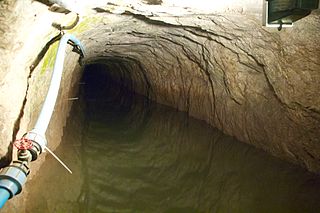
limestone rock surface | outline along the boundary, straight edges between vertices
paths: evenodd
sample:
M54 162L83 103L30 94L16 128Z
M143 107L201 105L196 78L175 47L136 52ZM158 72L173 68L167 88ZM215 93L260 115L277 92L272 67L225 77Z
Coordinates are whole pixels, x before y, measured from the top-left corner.
M300 165L314 172L320 172L320 44L320 12L315 11L307 17L295 23L294 27L279 31L261 26L261 17L255 8L251 14L248 8L236 7L214 12L172 5L169 1L150 3L139 1L110 1L101 5L96 5L80 15L80 21L76 27L66 31L79 37L86 47L86 63L104 63L113 72L114 80L128 85L137 92L145 95L156 101L189 113L189 115L205 121L226 133L281 158ZM48 41L60 32L51 24L66 15L49 11L47 6L36 1L15 1L6 0L0 2L0 52L1 56L0 81L0 141L0 156L10 155L10 142L32 128L44 97L48 86L53 63L48 55L43 57L32 72L30 68L39 54L45 47ZM67 74L64 79L60 101L48 134L49 139L61 137L71 104L67 100L74 95L81 70L76 55L72 52L66 59ZM59 139L52 145L56 147L59 143Z

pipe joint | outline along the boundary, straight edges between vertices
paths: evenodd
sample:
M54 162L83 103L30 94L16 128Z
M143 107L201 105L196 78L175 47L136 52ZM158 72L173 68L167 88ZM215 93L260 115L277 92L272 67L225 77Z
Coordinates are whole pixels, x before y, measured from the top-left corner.
M18 194L22 191L22 187L26 181L26 179L30 171L28 165L27 161L13 161L13 163L7 167L2 170L0 174L0 188L5 190L9 192L10 196L9 195L9 199Z
M32 155L30 151L28 150L18 150L18 160L21 161L25 161L29 163L32 159Z
M37 160L38 156L42 153L42 149L40 145L35 141L32 140L33 144L33 146L29 149L28 150L31 155L31 161L33 161Z
M24 137L33 142L33 145L31 149L29 149L33 157L33 160L37 159L37 156L34 156L35 155L39 155L44 151L46 146L47 146L47 141L45 137L41 134L37 133L36 129L31 131L27 132Z

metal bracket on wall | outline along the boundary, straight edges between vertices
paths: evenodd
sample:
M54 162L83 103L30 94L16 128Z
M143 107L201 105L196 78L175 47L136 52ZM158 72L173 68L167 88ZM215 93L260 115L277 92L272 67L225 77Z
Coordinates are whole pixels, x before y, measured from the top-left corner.
M263 26L270 27L276 27L280 30L284 27L292 27L293 23L307 16L314 10L320 7L320 0L264 0L263 7L263 17L262 15Z
M269 14L269 4L267 0L262 0L264 1L263 5L262 20L262 25L266 27L277 28L278 28L279 32L284 26L286 28L293 27L293 23L282 23L280 19L280 23L269 23L269 16L268 18Z

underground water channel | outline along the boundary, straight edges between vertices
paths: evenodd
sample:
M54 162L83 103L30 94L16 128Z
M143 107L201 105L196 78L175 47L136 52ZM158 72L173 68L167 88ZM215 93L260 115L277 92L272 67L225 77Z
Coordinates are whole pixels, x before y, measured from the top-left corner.
M189 117L186 113L152 102L148 98L134 93L130 81L123 83L118 79L130 79L126 74L109 69L107 61L105 64L99 63L86 65L82 79L79 83L79 99L75 100L64 133L61 145L55 151L73 171L72 176L54 159L48 155L41 169L41 173L26 183L28 189L27 212L164 212L273 212L305 212L320 212L320 180L318 176L301 168L275 158L262 151L240 142L199 120Z

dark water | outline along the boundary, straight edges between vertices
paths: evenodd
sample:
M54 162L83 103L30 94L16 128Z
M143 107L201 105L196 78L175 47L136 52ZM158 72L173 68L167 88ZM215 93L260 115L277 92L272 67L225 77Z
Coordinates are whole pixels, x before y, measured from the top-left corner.
M74 105L72 114L65 129L63 141L56 151L73 170L73 175L69 174L49 155L38 176L27 183L29 194L28 201L29 205L28 212L163 212L167 213L208 212L231 213L236 212L297 213L320 212L320 181L319 177L304 170L274 158L261 151L239 142L202 122L170 108L152 103L143 98L130 95L124 98L118 94L124 94L121 88L116 89L108 88L107 91L98 85L85 89L83 98L88 101L84 105L79 102Z

